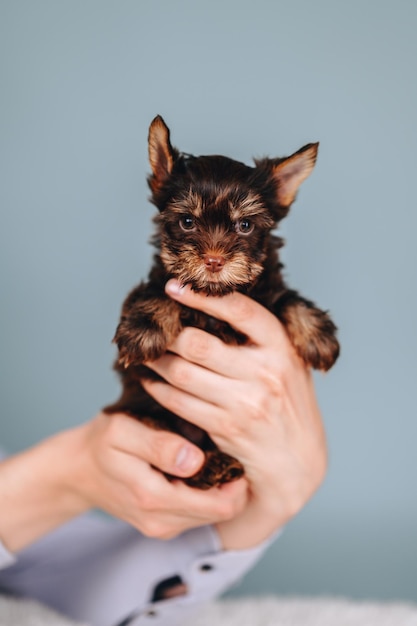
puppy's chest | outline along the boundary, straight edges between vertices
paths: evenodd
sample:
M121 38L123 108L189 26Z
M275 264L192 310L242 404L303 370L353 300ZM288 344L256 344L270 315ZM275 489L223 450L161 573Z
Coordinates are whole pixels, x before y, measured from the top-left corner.
M180 318L183 326L192 326L203 330L218 337L227 344L241 345L245 343L247 339L245 335L237 331L227 323L217 319L202 312L183 306L182 305Z

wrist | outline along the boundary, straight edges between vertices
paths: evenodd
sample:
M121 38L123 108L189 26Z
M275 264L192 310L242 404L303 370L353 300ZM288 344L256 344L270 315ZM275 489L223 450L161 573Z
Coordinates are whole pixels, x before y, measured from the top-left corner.
M254 547L267 539L279 529L284 527L290 520L296 516L320 485L325 475L325 463L321 472L318 468L310 477L308 481L297 488L293 485L288 488L277 493L264 490L256 494L252 493L248 505L242 514L230 520L218 523L216 527L224 550L232 550L245 549Z
M291 516L285 516L283 511L271 510L271 507L263 505L262 503L253 499L249 504L242 514L233 519L223 522L219 522L215 526L224 550L241 550L253 548L259 545L268 539L287 523Z

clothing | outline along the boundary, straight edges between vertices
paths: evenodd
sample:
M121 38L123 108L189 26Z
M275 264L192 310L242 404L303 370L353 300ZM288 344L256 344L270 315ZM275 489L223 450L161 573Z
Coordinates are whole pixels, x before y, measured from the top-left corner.
M156 626L174 626L182 623L199 609L200 604L217 596L241 578L256 562L274 538L253 549L238 551L223 551L215 528L208 526L190 530L167 542L146 537L124 522L91 513L72 520L15 555L10 554L0 542L0 589L37 600L74 619L86 622L92 626L133 626L150 623ZM171 578L178 579L187 586L187 593L178 597L151 602L158 583Z

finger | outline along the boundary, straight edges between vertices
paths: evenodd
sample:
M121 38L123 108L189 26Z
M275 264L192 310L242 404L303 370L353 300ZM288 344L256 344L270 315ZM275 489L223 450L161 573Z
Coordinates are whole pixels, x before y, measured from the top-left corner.
M215 435L222 431L222 426L226 417L226 412L220 407L205 401L198 397L188 393L164 382L145 379L141 381L144 388L158 403L173 413Z
M190 487L180 480L171 482L162 474L149 466L144 467L131 456L123 454L118 459L119 468L118 473L124 484L130 484L137 498L138 508L141 512L150 514L152 518L162 520L172 525L184 524L184 527L228 519L240 511L245 505L247 498L247 481L243 478L236 481L207 490L202 490Z
M224 402L225 398L228 394L232 381L218 373L207 369L178 356L174 354L167 353L155 361L147 363L147 366L158 374L175 388L180 389L205 401L215 406L224 406Z
M288 339L283 326L272 313L250 298L238 292L231 293L222 297L208 297L195 292L188 286L182 286L175 280L169 280L165 287L167 294L180 303L192 308L200 310L212 316L227 322L236 329L246 335L257 345L269 346L273 338L277 341L287 345Z
M197 364L209 370L217 373L229 379L242 379L251 377L251 373L247 365L247 354L248 346L233 346L227 345L217 337L200 329L191 327L186 327L177 337L169 347L170 352L177 354L187 361Z
M204 454L199 448L177 434L162 430L156 430L125 414L103 415L103 419L107 419L107 433L112 447L140 459L164 472L183 477L191 476L199 470L204 461Z
M202 490L190 487L180 480L170 484L170 487L175 489L175 498L178 508L178 514L186 518L190 517L191 510L195 519L199 519L204 523L213 523L217 521L229 519L241 511L244 507L247 501L248 494L247 492L248 486L245 477L241 479L212 488L208 490Z

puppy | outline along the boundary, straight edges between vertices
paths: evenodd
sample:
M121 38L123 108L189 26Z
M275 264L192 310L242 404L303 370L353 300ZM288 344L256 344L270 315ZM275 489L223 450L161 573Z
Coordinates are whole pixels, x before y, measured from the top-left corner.
M254 168L223 156L195 156L179 152L170 142L170 132L161 116L157 116L150 125L148 143L151 174L148 178L152 201L159 211L155 219L157 229L153 242L157 250L148 280L135 288L125 300L114 340L118 347L118 356L115 367L121 378L123 389L120 400L104 409L108 413L125 412L153 427L180 433L205 451L206 460L202 470L184 482L203 490L240 477L245 472L239 462L218 449L207 433L168 411L153 400L143 389L140 378L155 376L142 363L160 357L185 326L194 326L216 335L229 344L243 344L247 338L226 323L216 320L205 314L182 306L165 295L164 286L169 278L176 278L180 283L209 296L222 296L236 290L248 295L272 312L282 323L296 351L307 366L326 371L333 365L339 354L336 327L328 315L284 283L278 251L283 241L272 232L287 214L301 184L310 174L316 162L318 143L308 144L289 157L255 160Z

